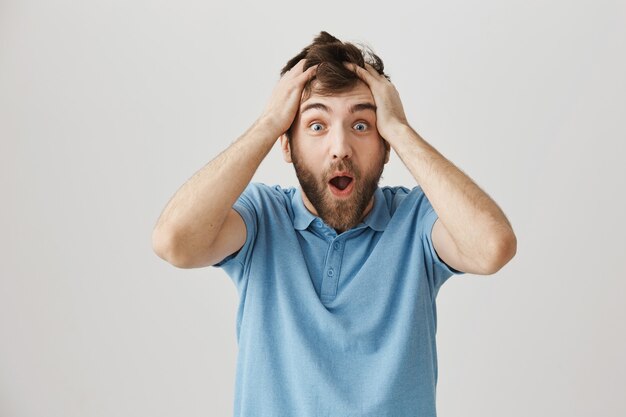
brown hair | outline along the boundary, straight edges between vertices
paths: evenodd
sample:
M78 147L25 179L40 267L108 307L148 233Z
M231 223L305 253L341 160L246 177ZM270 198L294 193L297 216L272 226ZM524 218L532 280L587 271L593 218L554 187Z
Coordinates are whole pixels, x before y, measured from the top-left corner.
M343 61L353 63L364 68L366 63L370 64L380 74L389 79L388 75L384 74L384 65L381 59L366 45L357 45L347 42L343 42L323 30L316 38L297 55L287 62L281 71L281 77L302 59L306 59L304 69L305 70L312 66L319 64L315 75L305 86L303 90L303 100L307 99L312 92L312 82L317 81L314 86L314 91L321 95L330 95L347 91L354 87L360 79L355 73L344 66ZM291 138L291 127L287 132L287 136Z
M349 90L357 83L358 77L354 72L346 68L342 63L343 61L356 64L363 68L366 61L382 75L389 79L388 75L384 74L384 65L381 59L366 45L357 45L347 42L342 42L325 31L321 31L311 44L306 47L297 55L290 60L281 71L281 76L297 64L301 59L306 58L304 70L319 64L316 74L305 86L305 99L311 92L311 84L314 80L318 81L315 86L315 92L322 95L328 95Z

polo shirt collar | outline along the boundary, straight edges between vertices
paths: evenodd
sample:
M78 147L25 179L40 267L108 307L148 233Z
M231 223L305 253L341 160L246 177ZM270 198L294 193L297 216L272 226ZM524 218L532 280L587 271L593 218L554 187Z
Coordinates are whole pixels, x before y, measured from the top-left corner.
M374 194L374 204L371 210L362 223L376 231L384 231L390 219L390 215L382 189L378 186ZM294 212L294 228L298 230L306 230L317 217L312 214L306 207L303 201L301 188L297 188L292 198L292 205Z
M364 223L376 231L384 231L387 225L390 220L390 215L389 210L387 206L385 197L381 188L378 186L374 194L374 204L370 212L363 220L363 224Z
M294 228L298 230L306 230L309 226L316 218L305 206L302 197L302 192L301 188L297 188L292 198L292 205L294 212Z

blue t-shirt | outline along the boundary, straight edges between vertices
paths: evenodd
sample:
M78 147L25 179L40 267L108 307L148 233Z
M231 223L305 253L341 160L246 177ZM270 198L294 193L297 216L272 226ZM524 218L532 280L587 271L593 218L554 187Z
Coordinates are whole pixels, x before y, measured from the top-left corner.
M421 188L379 187L375 192L374 206L363 222L339 235L304 207L300 189L251 183L232 207L243 217L247 232L245 243L241 249L215 265L224 269L236 285L239 297L236 327L238 351L234 405L234 417L385 417L436 417L437 354L435 337L437 320L435 299L441 285L453 274L465 274L446 265L436 254L431 239L432 226L438 217Z

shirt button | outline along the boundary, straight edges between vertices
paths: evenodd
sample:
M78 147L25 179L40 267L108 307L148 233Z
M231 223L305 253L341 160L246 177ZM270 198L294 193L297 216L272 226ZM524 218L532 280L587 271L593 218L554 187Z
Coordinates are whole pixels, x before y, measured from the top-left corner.
M334 271L332 268L328 270L327 274L330 278L331 277L334 275Z
M342 245L338 242L336 242L333 244L333 248L336 250L339 250L341 246Z
M322 227L322 222L320 220L316 220L315 222L315 226L318 227Z

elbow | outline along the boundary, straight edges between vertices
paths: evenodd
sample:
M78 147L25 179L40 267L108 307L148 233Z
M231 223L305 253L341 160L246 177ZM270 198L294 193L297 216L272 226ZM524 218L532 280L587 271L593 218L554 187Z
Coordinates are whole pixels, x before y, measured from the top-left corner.
M494 274L504 267L515 255L517 251L517 239L514 233L512 231L504 236L494 240L490 247L488 260L484 266L485 275L490 275Z
M189 268L189 266L185 260L176 253L178 253L177 249L176 240L173 233L165 233L155 228L152 234L152 247L155 254L165 261L178 268L185 269Z

